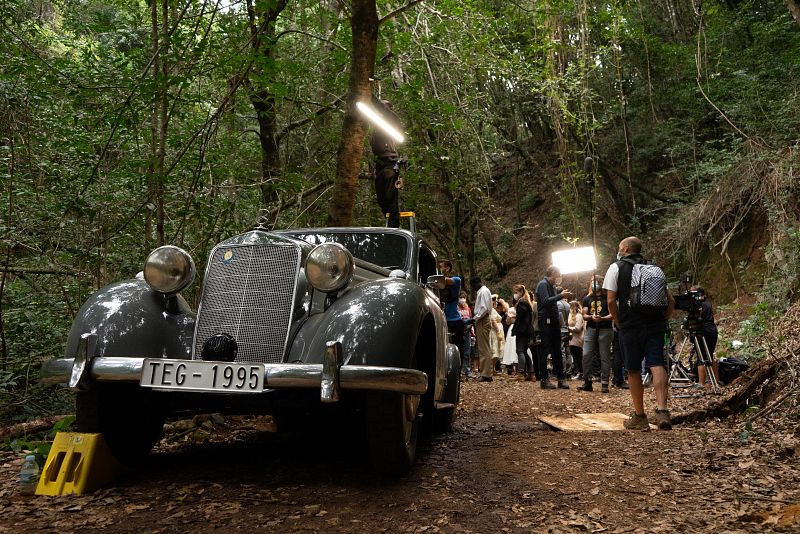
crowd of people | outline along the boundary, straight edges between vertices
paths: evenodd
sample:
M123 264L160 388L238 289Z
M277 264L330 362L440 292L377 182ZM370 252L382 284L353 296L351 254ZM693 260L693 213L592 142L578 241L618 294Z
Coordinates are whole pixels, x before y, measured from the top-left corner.
M476 293L475 302L471 305L466 291L460 290L447 316L454 343L460 348L464 378L476 378L482 382L490 382L499 372L526 381L538 380L543 389L569 389L568 380L581 380L578 390L593 391L592 381L600 378L602 392L608 392L609 385L627 389L617 337L612 334L612 327L604 290L599 289L602 278L598 276L581 301L569 300L573 295L556 284L560 272L553 267L538 285L537 292L532 292L523 284L514 285L510 296L506 299L488 289L478 277L471 280L471 287ZM452 271L452 264L445 260L439 264L442 272L449 275ZM461 281L457 277L448 277L448 288ZM612 342L616 342L617 349L612 355ZM551 382L550 375L555 375L556 383ZM488 357L480 357L482 350Z
M443 300L452 342L460 348L464 379L476 377L479 382L491 382L499 372L521 380L538 381L542 390L570 389L570 380L578 381L577 391L593 392L598 381L601 393L609 393L611 387L629 389L634 412L624 426L631 430L649 430L649 423L644 411L642 373L651 375L656 398L655 421L659 429L668 430L671 424L667 403L668 394L668 368L664 350L668 319L674 308L673 298L667 290L663 272L643 258L641 241L634 236L620 241L616 262L610 265L605 276L593 275L585 294L579 299L561 285L561 274L557 266L549 267L532 292L524 284L515 284L508 299L492 293L478 276L471 278L469 284L475 299L472 305L459 277L454 275L452 263L446 259L439 262L440 270L446 276L447 286ZM631 294L631 286L646 279L655 283L646 289L647 294ZM717 337L715 328L708 345L711 353ZM707 322L714 324L709 304L705 309Z

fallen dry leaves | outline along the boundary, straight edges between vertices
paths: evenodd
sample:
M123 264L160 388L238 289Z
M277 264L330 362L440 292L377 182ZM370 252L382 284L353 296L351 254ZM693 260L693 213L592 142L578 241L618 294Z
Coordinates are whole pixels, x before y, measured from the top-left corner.
M713 421L677 427L671 432L629 433L615 432L554 432L538 422L538 415L618 411L629 412L627 391L581 393L577 391L543 391L534 385L500 376L491 384L465 383L455 431L421 447L418 466L404 478L390 481L373 475L364 461L361 445L337 435L309 438L275 435L269 418L207 417L169 423L167 437L149 461L110 487L91 495L24 498L15 490L20 458L9 452L0 453L0 531L115 532L199 532L229 530L288 532L515 532L588 533L797 531L800 478L798 436L778 417L763 419L775 422L742 436L741 420ZM673 399L673 405L693 403L698 399Z

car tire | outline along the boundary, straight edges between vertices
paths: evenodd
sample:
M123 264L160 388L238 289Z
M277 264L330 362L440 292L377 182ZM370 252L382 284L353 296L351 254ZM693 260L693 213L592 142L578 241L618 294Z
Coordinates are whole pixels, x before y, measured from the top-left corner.
M409 471L415 460L419 429L419 396L388 392L375 392L367 395L365 410L369 451L374 470L384 475L395 476L403 475Z
M76 397L76 427L79 432L101 433L110 451L117 460L126 465L132 465L142 461L162 436L165 417L152 392L131 384L94 384L91 390L78 393Z

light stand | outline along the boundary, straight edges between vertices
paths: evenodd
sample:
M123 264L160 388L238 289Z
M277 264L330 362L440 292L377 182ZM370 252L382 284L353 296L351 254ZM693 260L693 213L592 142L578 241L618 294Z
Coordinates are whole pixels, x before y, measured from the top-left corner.
M686 383L691 382L691 378L682 364L680 358L683 351L687 344L691 344L690 352L694 353L697 358L697 367L701 365L705 368L706 374L706 378L712 386L712 390L714 394L721 394L721 389L713 370L713 356L710 352L704 336L701 332L690 326L685 329L687 335L682 342L680 349L677 351L675 360L673 360L674 367L669 377L669 382L672 387L682 387L680 386L672 386L673 384Z

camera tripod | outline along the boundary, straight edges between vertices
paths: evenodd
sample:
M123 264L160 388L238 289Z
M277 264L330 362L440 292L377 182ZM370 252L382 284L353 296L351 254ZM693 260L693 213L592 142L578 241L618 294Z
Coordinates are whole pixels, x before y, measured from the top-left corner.
M668 380L670 385L677 383L684 383L688 384L692 381L689 372L683 365L680 357L687 343L691 343L690 355L692 353L697 356L697 366L702 365L706 372L706 379L712 384L712 390L714 394L720 394L721 390L715 374L713 370L713 355L710 354L705 338L702 333L693 329L688 329L679 349L674 358L670 355L670 363L672 366Z

